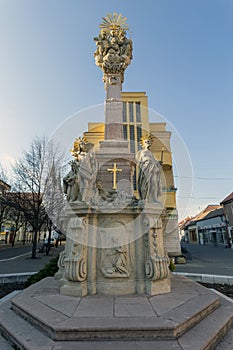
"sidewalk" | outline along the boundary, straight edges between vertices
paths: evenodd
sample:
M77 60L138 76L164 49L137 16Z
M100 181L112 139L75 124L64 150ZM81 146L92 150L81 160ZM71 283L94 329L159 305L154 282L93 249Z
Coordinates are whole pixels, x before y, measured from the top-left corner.
M0 250L3 249L14 248L24 246L31 246L32 244L31 242L27 242L23 245L24 244L20 241L16 241L14 245L14 247L12 247L12 245L8 243L6 245L5 241L1 240L0 243Z
M28 273L37 272L47 264L51 259L55 257L63 250L65 246L65 241L62 245L57 248L56 247L52 247L50 251L48 256L46 256L45 252L41 253L38 253L38 247L37 249L37 258L35 259L31 259L31 250L21 256L15 258L11 260L4 261L0 263L0 273L1 275L5 274L9 274ZM40 245L37 246L39 247Z

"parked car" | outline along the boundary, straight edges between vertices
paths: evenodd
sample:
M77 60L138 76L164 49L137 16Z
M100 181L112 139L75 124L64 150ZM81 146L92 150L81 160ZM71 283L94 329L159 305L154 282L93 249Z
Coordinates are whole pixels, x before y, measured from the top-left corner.
M56 242L57 241L53 238L51 238L50 241L50 246L54 246ZM47 238L45 239L44 240L44 245L48 245L48 238Z

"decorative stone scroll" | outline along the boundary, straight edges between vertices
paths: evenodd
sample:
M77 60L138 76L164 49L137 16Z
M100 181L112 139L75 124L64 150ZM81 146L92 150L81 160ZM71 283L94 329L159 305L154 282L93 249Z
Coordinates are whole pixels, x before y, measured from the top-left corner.
M154 281L157 280L161 280L167 278L169 274L169 270L168 268L169 264L169 260L168 256L163 256L165 257L158 257L150 258L152 259L146 261L145 266L146 277Z
M86 279L87 275L87 267L86 260L83 256L83 247L77 243L73 243L73 247L71 251L71 253L69 257L65 259L65 264L66 268L65 272L65 276L68 281L79 282L83 281Z
M160 218L156 223L152 218L144 218L144 224L147 229L149 226L149 230L145 237L146 260L145 263L145 273L147 278L153 281L165 279L169 276L169 258L166 252L161 257L159 250L163 252L162 247L158 247L157 239L157 235L156 231L160 229L161 222Z
M69 234L68 238L69 240L70 246L68 254L64 259L65 269L65 277L68 281L79 282L84 281L87 277L87 253L86 238L87 234L86 229L87 222L86 218L82 218L76 217L78 218L71 218L68 224L68 228ZM79 243L82 242L83 244Z

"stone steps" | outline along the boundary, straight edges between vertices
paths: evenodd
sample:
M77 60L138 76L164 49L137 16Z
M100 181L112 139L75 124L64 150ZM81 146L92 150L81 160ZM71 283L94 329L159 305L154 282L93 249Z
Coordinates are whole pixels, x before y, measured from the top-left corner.
M190 349L195 350L206 349L204 350L212 349L216 346L220 339L222 339L232 325L233 321L232 308L229 308L223 305L220 306L220 307L183 335L178 339L178 343L180 344L182 349Z
M232 310L224 306L220 306L220 307L199 323L183 335L177 339L171 340L147 340L109 341L55 341L51 339L46 335L16 314L10 309L4 312L4 322L1 318L1 331L14 345L18 346L20 350L86 350L103 350L108 349L115 350L119 349L124 350L138 349L149 350L155 349L165 350L169 349L178 350L184 350L188 349L197 350L203 350L214 349L219 340L227 331L232 323ZM0 338L0 349L3 350L14 349L5 340ZM232 349L232 346L224 348L222 343L222 349Z
M53 309L48 311L44 305L40 305L37 300L28 300L26 304L24 299L16 298L12 302L12 309L20 316L34 325L54 340L61 340L65 339L70 341L92 339L112 340L123 339L129 340L134 339L140 339L142 335L142 327L143 329L143 337L150 340L157 339L174 339L184 333L203 319L220 306L220 298L212 292L210 295L201 295L176 308L163 314L163 318L143 315L143 321L131 314L132 317L127 317L123 314L119 317L94 317L86 310L84 317L77 317L70 320L65 318ZM126 300L122 308L129 309L131 305ZM52 320L56 320L56 323L52 323L48 318ZM133 297L133 302L138 297ZM40 313L37 312L40 308Z
M47 279L31 287L14 297L12 301L3 303L0 308L0 333L21 350L114 350L119 349L124 350L150 350L155 349L168 350L203 350L218 349L218 342L223 339L219 345L219 350L232 350L231 337L224 337L233 324L233 303L217 294L189 280L176 278L173 282L173 290L170 294L151 297L136 295L121 297L96 296L81 298L68 297L59 295L54 281ZM6 348L0 346L1 350L12 349L8 343Z
M13 350L13 348L9 343L4 337L0 335L0 349L3 350Z
M0 311L1 326L0 327L1 333L7 338L15 345L19 347L19 349L36 350L51 350L54 343L48 336L44 334L29 323L10 309L3 312Z

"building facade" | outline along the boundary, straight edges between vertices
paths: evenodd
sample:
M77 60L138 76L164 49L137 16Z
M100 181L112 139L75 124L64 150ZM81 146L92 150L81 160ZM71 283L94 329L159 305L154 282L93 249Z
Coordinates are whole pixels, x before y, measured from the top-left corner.
M221 203L223 205L223 209L226 220L226 226L227 234L228 246L232 248L233 248L233 192L227 196Z
M215 246L222 245L227 246L226 226L226 222L224 214L223 207L216 205L209 205L201 212L193 218L186 221L182 227L184 234L184 240L188 242L201 244L202 245L209 244Z

